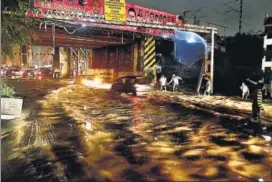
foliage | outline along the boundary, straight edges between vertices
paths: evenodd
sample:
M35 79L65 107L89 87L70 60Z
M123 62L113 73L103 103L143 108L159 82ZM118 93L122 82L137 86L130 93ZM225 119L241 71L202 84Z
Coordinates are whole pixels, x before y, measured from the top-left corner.
M233 66L248 66L253 67L257 69L261 69L261 61L263 57L263 38L257 35L245 34L238 34L233 37L228 37L225 42L226 44L226 50L227 50L230 61Z
M256 80L261 76L261 66L263 55L264 50L263 49L263 41L262 37L258 35L246 34L235 34L237 35L225 38L224 42L226 49L226 55L218 57L218 52L215 56L215 62L216 66L215 71L216 74L215 79L216 82L215 85L218 91L225 94L236 94L240 92L239 87L241 84L241 82L246 82L246 79L249 78Z
M13 97L16 93L14 89L14 88L9 87L2 79L1 84L1 96L8 97Z
M30 39L30 34L28 27L32 20L26 16L26 12L29 7L29 1L27 0L2 0L1 13L1 50L2 56L8 56L13 57L12 51L12 47L15 45L20 45L24 44L29 43Z

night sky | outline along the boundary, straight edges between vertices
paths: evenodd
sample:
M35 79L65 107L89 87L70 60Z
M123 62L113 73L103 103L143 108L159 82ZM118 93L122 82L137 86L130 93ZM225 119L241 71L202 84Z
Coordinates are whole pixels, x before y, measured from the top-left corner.
M227 13L225 12L231 9L223 4L229 2L236 0L128 0L128 2L133 2L145 6L152 8L158 9L177 14L183 14L184 11L197 10L200 8L202 8L199 13L196 13L197 17L205 16L200 20L200 24L207 25L206 22L210 22L228 27L226 30L226 35L232 35L238 32L239 22L239 13L232 11ZM242 32L251 33L255 33L259 31L259 30L263 31L264 29L263 23L264 17L267 12L272 17L272 0L244 0ZM239 10L240 5L239 1L227 4L238 10ZM224 29L218 27L219 35L224 35ZM188 19L189 23L193 23L193 18ZM193 12L187 15L192 16Z

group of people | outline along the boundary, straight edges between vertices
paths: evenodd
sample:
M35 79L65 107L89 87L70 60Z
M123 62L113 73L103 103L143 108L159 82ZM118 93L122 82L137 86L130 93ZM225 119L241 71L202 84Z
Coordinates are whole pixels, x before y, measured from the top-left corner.
M260 123L261 119L261 114L265 112L262 103L263 96L262 95L262 91L264 87L264 85L261 81L257 82L247 79L249 83L253 84L252 101L252 117L253 115L252 121L255 122ZM184 81L183 80L180 76L173 74L171 79L170 82L167 82L167 78L163 75L161 76L159 80L160 84L160 90L167 91L167 86L173 83L173 92L177 92L179 88L180 81ZM250 96L250 91L247 85L243 82L240 88L242 92L242 100L246 99ZM210 77L204 76L204 80L206 80L204 95L210 95L211 93L211 82L209 78Z
M174 74L173 73L172 78L168 84L167 82L167 78L163 75L161 76L160 81L160 90L168 91L167 90L167 85L171 85L169 84L173 83L173 92L177 92L179 87L179 81L183 81L184 80L180 77Z
M179 88L180 82L181 81L183 81L183 79L179 76L175 74L173 74L171 79L169 83L167 83L167 78L163 75L161 76L159 81L160 83L160 90L167 91L167 86L171 84L172 82L173 84L173 92L177 92ZM204 78L206 81L205 87L204 96L210 95L211 93L211 82L209 78L210 77L204 76Z

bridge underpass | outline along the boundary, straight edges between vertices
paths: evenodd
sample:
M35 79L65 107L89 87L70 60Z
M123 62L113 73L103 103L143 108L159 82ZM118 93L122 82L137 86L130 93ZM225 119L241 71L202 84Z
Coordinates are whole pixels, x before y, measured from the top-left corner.
M60 71L63 77L71 75L72 71L74 75L87 74L111 73L110 77L117 76L119 71L126 70L129 72L137 71L135 66L134 60L138 61L138 54L133 53L140 50L138 44L140 39L134 39L131 37L111 33L109 30L86 28L73 34L70 34L56 26L55 32L52 25L48 25L42 24L39 29L35 29L35 36L32 37L32 46L52 47L52 57L54 69ZM31 55L35 55L34 51L31 54L31 46L29 46L28 66L34 66L31 59Z
M176 54L177 50L177 44L174 36L153 36L149 34L120 30L98 26L91 26L87 24L68 21L39 21L35 28L35 35L32 39L32 45L37 46L44 46L52 48L52 62L55 71L60 72L61 77L67 77L83 74L94 75L107 75L106 79L111 81L116 78L121 76L134 74L145 75L150 71L156 78L156 71L158 67L169 77L173 72L185 78L193 74L194 80L199 79L202 63L196 65L190 64L184 67L180 66L182 61ZM33 59L30 54L35 55L30 46L28 51L29 57L27 66L33 66ZM185 35L189 33L189 35L206 37L211 34L205 32L198 35L192 32L180 32ZM181 41L186 42L192 45L197 42L192 42L185 36ZM209 59L203 50L203 58L198 58L201 61ZM209 67L210 61L206 61L205 67ZM205 68L206 72L211 72L211 68ZM189 54L196 54L191 49Z
M36 0L30 3L33 8L26 12L26 15L40 22L38 34L39 39L33 39L32 45L39 46L47 46L52 47L51 53L47 51L47 63L50 55L54 69L61 73L61 76L68 76L72 72L77 75L84 73L90 74L107 73L112 78L129 74L143 74L149 71L155 73L156 66L163 67L158 62L170 62L166 59L161 57L164 61L160 60L158 55L162 55L157 46L162 39L166 39L175 36L175 31L190 32L195 32L201 34L211 34L212 40L213 34L217 32L216 28L197 25L184 24L182 17L167 12L168 19L163 21L150 19L149 17L139 20L134 19L128 15L130 9L133 8L138 11L144 7L128 3L123 5L126 12L124 22L109 20L105 17L104 7L101 6L99 11L95 12L91 4L85 5L75 2L71 3L67 1L51 1L43 2ZM211 78L213 83L213 46L211 46L211 56L207 53L203 56L205 61L204 70ZM33 66L35 61L32 55L37 55L42 56L42 51L35 53L29 47L23 54L25 66ZM175 41L174 53L167 53L172 55L171 61L181 63L183 60L176 55L177 50ZM182 73L183 78L187 76L188 69L182 69L172 71ZM163 13L167 13L149 9L150 12ZM57 28L50 31L50 26ZM191 71L192 64L187 65ZM38 65L40 66L41 59L39 58ZM175 67L175 64L170 66Z

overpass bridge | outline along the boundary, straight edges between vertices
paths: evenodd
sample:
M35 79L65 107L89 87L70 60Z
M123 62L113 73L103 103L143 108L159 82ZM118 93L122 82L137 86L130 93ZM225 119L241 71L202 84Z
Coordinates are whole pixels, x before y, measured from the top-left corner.
M86 0L85 5L76 0L33 0L31 4L32 9L26 12L26 15L35 19L37 23L35 27L32 27L36 35L32 37L32 45L28 45L23 54L26 58L26 65L32 66L35 61L32 56L38 54L30 48L34 45L43 47L46 46L52 47L51 55L53 64L55 69L61 72L62 76L69 75L71 69L75 69L76 74L96 74L100 73L109 75L113 78L128 74L141 74L149 70L154 70L157 63L156 54L156 49L158 42L169 42L175 35L175 31L194 32L213 41L214 36L217 32L217 28L198 25L184 24L184 20L181 16L140 6L135 4L127 3L123 0L116 4L111 4L110 0ZM204 69L212 73L213 66L209 66L208 64L213 65L213 47L211 50L211 56L206 55L206 67L211 69ZM109 12L109 8L115 9L118 6L119 11L115 11Z

